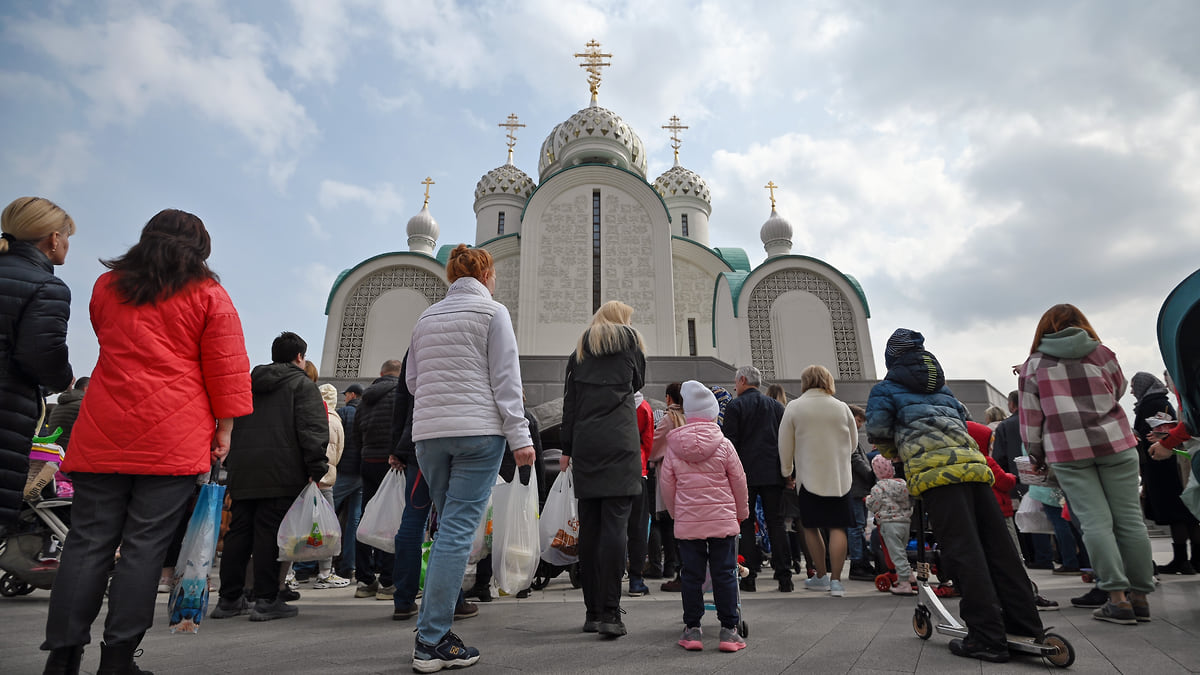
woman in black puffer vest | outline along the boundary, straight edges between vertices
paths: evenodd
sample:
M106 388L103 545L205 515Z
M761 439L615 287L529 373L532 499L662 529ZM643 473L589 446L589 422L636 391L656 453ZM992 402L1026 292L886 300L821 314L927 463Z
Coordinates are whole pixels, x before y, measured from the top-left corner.
M0 526L13 525L20 509L27 472L32 437L43 407L43 388L51 392L66 390L73 380L66 341L70 304L70 293L66 285L53 274L53 266L64 264L69 245L68 237L75 233L75 224L68 214L50 201L35 197L21 197L7 206L0 217L0 228L3 232L0 241Z

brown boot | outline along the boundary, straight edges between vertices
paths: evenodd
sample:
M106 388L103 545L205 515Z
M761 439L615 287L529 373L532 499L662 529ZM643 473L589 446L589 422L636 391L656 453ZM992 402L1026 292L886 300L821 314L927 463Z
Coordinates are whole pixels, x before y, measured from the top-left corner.
M59 468L59 464L55 462L50 462L43 460L29 460L29 470L23 494L25 501L32 503L40 502L42 498L41 494L44 489L53 479Z

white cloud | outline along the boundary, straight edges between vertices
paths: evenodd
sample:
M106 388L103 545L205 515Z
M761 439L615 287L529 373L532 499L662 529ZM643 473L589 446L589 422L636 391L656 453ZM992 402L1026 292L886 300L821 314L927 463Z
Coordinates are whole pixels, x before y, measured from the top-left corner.
M68 106L71 101L69 90L62 84L28 72L6 70L0 72L0 97L6 98L28 105L32 102L54 106Z
M405 201L397 193L393 185L388 182L380 183L370 188L332 180L325 180L321 182L318 194L318 203L326 210L340 209L346 206L357 205L364 207L371 215L375 223L382 224L403 215Z
M369 108L376 112L386 114L396 112L419 105L422 99L417 91L410 90L394 96L385 95L372 85L363 85L360 90L360 94Z
M366 31L356 28L347 13L347 3L337 0L290 0L290 4L299 24L298 34L280 38L279 58L302 80L330 84L336 80L337 72L350 51L350 45L357 44Z
M82 134L75 132L63 132L57 136L52 144L46 146L32 161L20 162L21 165L37 167L35 174L39 191L43 194L56 194L63 188L84 182L92 171L97 168L97 162L92 153L92 142ZM9 163L15 162L10 156Z
M329 240L331 235L318 219L311 214L306 214L306 222L308 222L310 234L315 238L319 240Z

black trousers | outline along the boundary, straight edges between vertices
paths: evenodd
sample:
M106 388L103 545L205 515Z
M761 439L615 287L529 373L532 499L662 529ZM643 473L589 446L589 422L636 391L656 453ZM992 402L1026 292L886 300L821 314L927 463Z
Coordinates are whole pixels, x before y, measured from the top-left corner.
M232 500L231 509L231 523L225 537L220 570L220 597L227 600L235 600L244 595L247 565L253 555L253 591L256 599L272 601L276 598L279 590L281 564L278 560L277 534L283 518L294 501L294 497Z
M619 496L613 497L578 499L578 509L580 522L579 537L579 569L587 616L598 618L604 612L616 612L620 607L621 582L625 565L628 522L635 496Z
M998 648L1006 645L1006 633L1022 636L1043 637L1043 627L1035 604L1031 585L990 486L984 483L972 482L935 487L923 492L922 498L941 553L942 566L950 570L962 598L958 610L968 629L967 639L977 644Z
M633 496L627 529L628 569L631 580L635 578L641 579L645 569L648 546L649 524L647 498L646 478L642 478L643 489L641 494Z
M771 542L771 563L775 579L791 579L792 574L790 549L783 523L782 508L783 487L776 485L768 486L748 486L750 516L741 523L741 533L740 552L750 570L750 577L755 577L761 571L762 563L761 552L755 540L755 500L761 498L769 537Z
M381 588L393 586L394 554L385 552L360 542L356 542L355 557L355 577L357 581L370 584L378 579ZM390 468L386 460L381 462L372 462L364 461L361 465L362 487L362 502L364 511L368 502L373 498Z
M107 643L137 643L153 623L159 578L165 553L194 488L196 476L162 476L86 473L76 472L71 475L75 489L71 526L51 595L43 650L84 645L90 642L91 625L98 615L107 586L109 590L108 612L102 638ZM114 565L114 554L119 544L122 558Z

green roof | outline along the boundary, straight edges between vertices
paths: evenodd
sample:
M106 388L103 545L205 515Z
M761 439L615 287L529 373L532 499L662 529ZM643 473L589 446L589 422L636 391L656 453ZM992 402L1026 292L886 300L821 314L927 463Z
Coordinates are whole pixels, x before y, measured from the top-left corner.
M376 255L362 261L351 268L342 271L335 280L328 295L324 313L328 317L332 302L337 291L346 278L356 270L370 262L389 256L416 256L427 259L432 257L426 254L408 251L397 251L393 252L388 252ZM451 247L447 246L442 246L442 251L438 252L439 259L443 250L448 258Z
M435 257L441 265L445 266L448 262L450 254L457 245L453 244L445 244L440 247Z
M731 268L741 271L750 271L751 268L748 256L743 248L729 247L719 247L713 249L720 257L728 263Z
M752 271L740 271L722 274L728 281L730 287L734 316L738 317L738 301L746 278L766 264L773 261L788 258L809 260L829 269L844 279L854 290L863 307L866 318L870 319L870 310L865 293L860 283L853 277L840 271L835 267L817 258L810 256L796 254L769 258ZM715 343L715 319L716 289L714 288L713 304L714 328L714 345ZM732 250L744 254L741 249L715 249L723 253Z
M743 285L750 272L744 271L734 271L730 272L723 272L718 278L718 283L714 286L712 306L712 332L713 346L717 347L716 326L717 328L716 312L717 292L719 289L719 278L724 277L727 281L730 287L734 316L737 317L737 302Z

